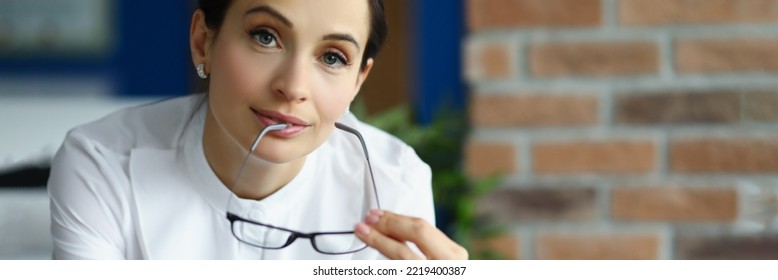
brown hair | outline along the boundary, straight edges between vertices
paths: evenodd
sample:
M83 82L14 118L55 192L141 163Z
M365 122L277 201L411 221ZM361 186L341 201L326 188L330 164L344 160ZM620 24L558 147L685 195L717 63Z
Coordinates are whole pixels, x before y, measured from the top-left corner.
M375 58L382 46L387 36L387 25L384 10L383 0L368 0L370 12L370 30L368 40L360 66L360 70L364 72L368 58ZM233 0L198 0L199 9L203 11L205 15L205 21L208 28L214 30L217 35L224 20L226 13Z

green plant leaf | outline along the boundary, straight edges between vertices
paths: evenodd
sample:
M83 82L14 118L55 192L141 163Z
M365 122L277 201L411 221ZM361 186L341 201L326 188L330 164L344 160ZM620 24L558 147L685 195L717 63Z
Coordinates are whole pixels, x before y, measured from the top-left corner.
M443 209L452 219L452 224L440 225L452 239L469 250L473 249L471 245L474 238L494 234L495 227L485 219L476 219L476 201L497 187L502 180L502 176L496 175L478 179L469 177L462 168L463 154L463 146L469 131L467 115L463 112L448 110L444 110L429 123L425 125L414 123L410 108L404 104L376 114L368 115L363 101L355 100L351 110L359 119L397 137L413 148L422 160L429 165L432 170L433 195L436 207ZM479 250L471 252L471 256L484 259L500 258L496 252Z
M498 186L503 179L501 175L493 175L482 179L478 180L474 183L474 195L477 197L481 197L486 194L490 192Z

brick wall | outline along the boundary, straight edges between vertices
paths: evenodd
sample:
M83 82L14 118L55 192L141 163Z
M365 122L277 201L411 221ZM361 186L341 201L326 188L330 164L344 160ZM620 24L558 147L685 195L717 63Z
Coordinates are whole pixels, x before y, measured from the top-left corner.
M464 74L470 89L470 116L473 129L466 148L466 168L473 177L499 172L507 175L502 186L479 202L478 212L506 226L506 233L497 244L507 244L511 256L524 259L778 259L778 56L778 0L466 0L469 32L465 39Z

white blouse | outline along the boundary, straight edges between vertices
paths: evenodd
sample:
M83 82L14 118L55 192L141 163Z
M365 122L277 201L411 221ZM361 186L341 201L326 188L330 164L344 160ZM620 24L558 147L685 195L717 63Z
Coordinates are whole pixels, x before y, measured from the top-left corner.
M345 255L327 255L316 252L308 239L298 239L288 247L281 249L261 249L238 241L233 235L225 213L231 193L215 175L204 156L202 140L207 103L201 102L204 95L190 95L139 107L120 110L102 119L71 130L54 158L48 188L51 199L51 223L55 259L377 259L384 258L379 252L371 248ZM261 201L239 199L240 216L265 223L302 232L349 231L362 220L367 210L375 207L374 196L362 148L356 137L336 128L330 138L308 156L301 170L289 184ZM430 167L418 157L413 149L396 138L360 121L348 113L339 121L356 129L363 135L369 152L381 208L402 214L422 218L434 225Z

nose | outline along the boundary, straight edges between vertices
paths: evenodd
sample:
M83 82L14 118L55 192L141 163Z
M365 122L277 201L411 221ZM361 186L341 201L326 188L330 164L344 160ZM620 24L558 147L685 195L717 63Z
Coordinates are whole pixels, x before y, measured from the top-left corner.
M297 56L290 56L279 68L271 84L274 94L291 102L305 102L309 97L310 93L310 89L309 85L310 81L310 63L305 63L305 59Z

